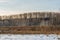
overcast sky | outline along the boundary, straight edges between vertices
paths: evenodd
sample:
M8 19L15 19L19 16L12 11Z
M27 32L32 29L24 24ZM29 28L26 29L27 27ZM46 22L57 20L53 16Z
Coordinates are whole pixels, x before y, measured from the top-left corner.
M39 11L60 11L60 0L0 0L0 15L2 16L3 15L7 15L20 13L26 12Z

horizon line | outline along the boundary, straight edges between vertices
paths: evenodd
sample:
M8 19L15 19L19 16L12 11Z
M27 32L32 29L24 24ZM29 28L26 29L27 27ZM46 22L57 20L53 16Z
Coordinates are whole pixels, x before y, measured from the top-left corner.
M39 12L51 12L60 13L60 11L26 11L24 12L18 12L20 13L16 12L18 13L7 14L3 14L1 15L0 13L0 16L7 16L16 15L28 13Z

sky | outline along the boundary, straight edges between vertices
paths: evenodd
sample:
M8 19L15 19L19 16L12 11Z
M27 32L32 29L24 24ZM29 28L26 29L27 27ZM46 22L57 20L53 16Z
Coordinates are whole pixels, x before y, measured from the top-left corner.
M28 12L35 12L38 11L36 12L45 11L52 11L59 12L60 10L60 0L0 0L0 16L6 15L17 14Z

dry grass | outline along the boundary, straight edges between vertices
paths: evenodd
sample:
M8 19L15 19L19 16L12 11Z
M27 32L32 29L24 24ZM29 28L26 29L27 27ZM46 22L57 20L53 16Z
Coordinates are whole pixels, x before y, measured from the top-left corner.
M15 26L17 27L0 27L0 34L60 34L60 27L55 27L53 26L54 27L50 26L49 27L47 26L34 26L36 27L32 26L27 26L19 27Z

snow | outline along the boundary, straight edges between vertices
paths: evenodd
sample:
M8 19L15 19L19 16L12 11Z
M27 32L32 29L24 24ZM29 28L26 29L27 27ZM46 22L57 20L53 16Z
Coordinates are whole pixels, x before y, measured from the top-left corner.
M47 35L43 34L33 34L35 35L31 34L23 34L25 35L17 34L0 34L0 40L58 40L58 36L55 34L51 34Z

